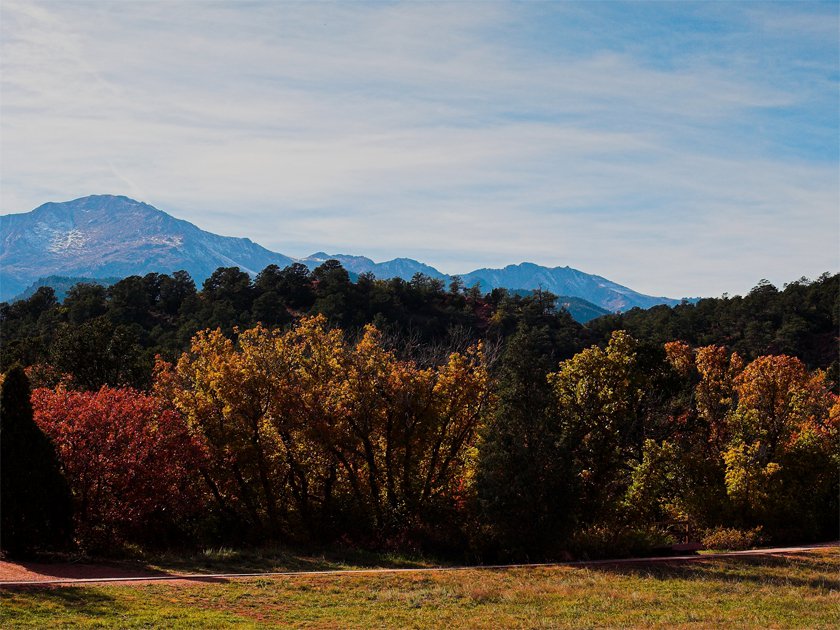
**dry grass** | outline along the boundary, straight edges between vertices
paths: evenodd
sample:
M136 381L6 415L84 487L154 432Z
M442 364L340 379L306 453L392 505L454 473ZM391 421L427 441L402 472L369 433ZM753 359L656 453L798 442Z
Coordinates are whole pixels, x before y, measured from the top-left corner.
M840 628L840 557L836 548L796 554L705 559L686 563L492 570L479 569L457 572L266 578L185 584L113 585L90 588L63 588L0 592L0 624L5 627L244 627L375 628L379 627L428 628L655 627Z

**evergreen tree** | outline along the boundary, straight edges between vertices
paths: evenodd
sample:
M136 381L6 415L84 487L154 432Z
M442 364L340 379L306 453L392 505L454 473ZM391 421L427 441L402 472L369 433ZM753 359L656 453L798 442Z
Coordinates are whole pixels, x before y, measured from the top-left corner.
M555 366L550 335L546 327L531 327L523 323L509 340L501 361L497 393L499 398L495 413L487 425L480 448L476 482L481 520L490 524L492 543L509 556L530 558L545 555L562 546L564 533L568 531L572 517L573 477L569 468L569 461L555 415L551 389L546 376Z
M71 538L72 501L68 485L63 475L52 443L34 422L29 382L22 368L16 365L6 374L0 395L0 548L10 555L19 555L41 549L60 548L67 545Z

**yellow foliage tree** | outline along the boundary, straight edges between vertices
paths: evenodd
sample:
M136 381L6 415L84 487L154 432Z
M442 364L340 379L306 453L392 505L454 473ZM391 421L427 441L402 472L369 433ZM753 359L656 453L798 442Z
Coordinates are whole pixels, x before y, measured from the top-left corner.
M727 491L745 520L778 521L796 518L785 527L802 535L813 535L824 525L818 522L825 511L823 502L837 499L838 432L837 397L831 393L824 371L809 372L798 358L782 355L760 357L748 365L734 380L734 390L737 395L737 408L727 416L728 441L723 456L725 462Z
M369 325L356 343L349 343L340 329L329 330L323 317L302 318L290 331L270 330L260 326L242 332L235 344L218 330L197 333L189 351L173 366L159 363L155 386L188 420L194 431L206 441L213 462L202 472L219 506L228 513L245 513L255 528L274 534L283 531L320 536L347 510L379 534L406 528L431 505L440 500L454 501L488 396L488 378L480 345L449 357L444 364L428 369L398 358L384 347L380 333Z

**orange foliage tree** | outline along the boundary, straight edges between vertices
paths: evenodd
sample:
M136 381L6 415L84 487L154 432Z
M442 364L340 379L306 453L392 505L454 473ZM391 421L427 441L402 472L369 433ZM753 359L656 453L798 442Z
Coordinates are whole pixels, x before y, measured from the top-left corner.
M466 474L470 452L488 395L488 379L480 346L451 356L440 366L422 369L412 362L399 360L384 347L378 330L368 325L357 342L349 343L340 329L328 330L324 317L303 318L289 331L272 330L259 326L242 332L235 343L217 330L197 333L190 349L174 366L158 362L155 389L187 418L193 430L205 440L211 457L201 471L220 510L246 519L255 531L269 534L333 534L355 528L385 536L411 527L436 504L454 502L460 479Z
M827 526L827 512L832 520L836 519L836 510L825 509L837 503L837 469L840 462L840 436L837 397L831 391L824 372L820 370L810 374L798 358L782 355L760 357L751 363L736 377L734 387L738 400L736 409L729 414L727 424L729 439L724 454L727 491L745 520L768 523L794 537L818 535Z

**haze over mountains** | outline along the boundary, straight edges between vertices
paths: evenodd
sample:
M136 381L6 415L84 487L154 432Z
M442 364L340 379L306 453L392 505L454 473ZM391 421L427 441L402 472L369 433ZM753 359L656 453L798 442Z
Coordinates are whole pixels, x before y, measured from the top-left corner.
M253 275L272 263L284 267L298 261L313 269L328 259L337 259L352 274L371 273L382 279L398 277L408 280L418 272L447 281L452 277L419 261L403 258L377 263L366 257L319 252L302 259L296 259L267 249L246 238L225 237L208 232L144 203L123 196L94 195L66 202L44 204L28 213L0 215L0 300L10 300L40 278L57 275L90 278L122 277L153 272L168 273L185 269L199 284L218 267L237 266ZM601 277L567 267L549 268L527 262L498 269L478 269L461 276L467 288L478 284L483 291L499 288L518 290L544 289L560 296L583 299L607 311L622 311L635 307L647 308L657 304L676 304L679 300L645 295Z

